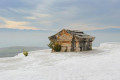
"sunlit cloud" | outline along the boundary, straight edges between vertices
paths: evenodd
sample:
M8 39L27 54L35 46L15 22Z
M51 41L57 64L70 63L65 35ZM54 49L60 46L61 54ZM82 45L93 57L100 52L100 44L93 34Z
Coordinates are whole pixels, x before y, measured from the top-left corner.
M18 21L14 21L6 19L7 18L0 17L0 21L1 19L4 23L5 24L0 24L0 28L7 28L14 29L18 29L25 30L23 29L32 30L39 30L39 29L35 27L30 27L26 25L29 25L29 22Z
M24 18L34 20L38 18L35 17L29 16Z
M101 27L88 24L87 26L87 24L79 23L73 23L69 25L70 26L65 28L70 29L71 29L85 31L89 31L98 30L109 29L113 28L120 29L120 26L101 26Z

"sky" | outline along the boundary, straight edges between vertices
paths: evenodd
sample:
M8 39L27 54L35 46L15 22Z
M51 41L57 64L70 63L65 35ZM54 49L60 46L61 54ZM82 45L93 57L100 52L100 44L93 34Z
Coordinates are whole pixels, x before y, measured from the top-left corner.
M120 4L120 0L0 0L0 30L3 32L0 32L0 37L2 38L0 41L1 46L0 47L17 46L21 45L28 46L45 46L47 45L49 41L47 37L53 34L54 34L64 28L67 29L71 29L84 31L96 37L97 37L95 42L97 45L102 42L106 42L111 41L118 42L120 39L118 36L120 35ZM8 30L10 29L15 29L13 30ZM112 36L110 37L107 36Z

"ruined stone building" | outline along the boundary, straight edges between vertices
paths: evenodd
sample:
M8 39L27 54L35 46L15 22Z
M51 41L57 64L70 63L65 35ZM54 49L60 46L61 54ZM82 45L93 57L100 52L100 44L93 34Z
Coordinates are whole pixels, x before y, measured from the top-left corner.
M59 43L61 46L61 52L78 52L83 51L92 50L92 43L95 38L95 37L88 35L81 31L77 30L70 30L64 29L54 35L49 37L49 40L52 42Z

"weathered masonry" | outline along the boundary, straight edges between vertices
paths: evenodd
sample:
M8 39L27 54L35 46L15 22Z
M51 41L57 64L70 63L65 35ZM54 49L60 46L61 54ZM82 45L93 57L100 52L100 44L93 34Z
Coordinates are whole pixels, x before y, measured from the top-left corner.
M49 40L52 42L57 43L61 45L61 52L78 52L83 51L92 50L92 43L95 38L96 37L89 36L91 35L84 34L84 32L76 30L70 30L64 29L62 30L56 34L52 36L49 37ZM53 50L52 50L53 52L55 51Z

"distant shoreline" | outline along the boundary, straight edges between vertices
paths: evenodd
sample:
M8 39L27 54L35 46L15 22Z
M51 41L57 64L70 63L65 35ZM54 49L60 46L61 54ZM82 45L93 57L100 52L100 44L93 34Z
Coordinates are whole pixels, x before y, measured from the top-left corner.
M5 57L13 57L17 55L18 55L18 54L23 52L23 49L29 51L33 51L38 50L49 49L46 47L33 47L29 46L31 47L23 46L12 46L14 47L10 47L0 48L0 58Z

